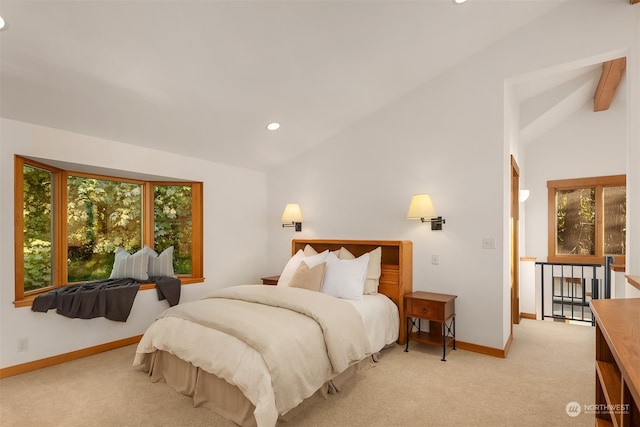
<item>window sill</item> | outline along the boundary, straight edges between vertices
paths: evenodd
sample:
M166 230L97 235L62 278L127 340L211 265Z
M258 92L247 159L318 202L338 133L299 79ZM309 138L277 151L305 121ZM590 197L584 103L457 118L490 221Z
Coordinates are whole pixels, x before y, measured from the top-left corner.
M202 283L206 280L205 279L204 277L178 277L181 281L182 285L201 283Z
M23 298L23 299L13 301L15 308L28 307L32 306L34 300L39 294L34 294ZM205 281L205 278L179 278L181 282L181 285L186 285L190 284L201 283ZM139 290L140 291L155 289L156 287L154 283L147 283L145 284L141 284Z
M14 305L16 308L21 307L29 307L32 305L33 301L37 295L32 295L22 299L14 301Z

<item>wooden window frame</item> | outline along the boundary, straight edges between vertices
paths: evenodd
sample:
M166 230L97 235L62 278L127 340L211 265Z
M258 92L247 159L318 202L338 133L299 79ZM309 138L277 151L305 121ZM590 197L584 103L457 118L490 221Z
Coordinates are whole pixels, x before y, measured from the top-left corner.
M15 294L14 306L19 307L30 306L36 296L54 289L70 285L67 281L67 255L68 249L66 220L67 214L67 177L70 175L82 177L140 184L142 188L142 244L154 248L154 199L153 186L158 185L190 185L192 196L192 273L188 275L177 275L183 284L204 282L203 268L203 183L191 181L170 181L164 180L152 181L133 179L119 176L96 174L66 170L21 156L14 155L14 208ZM52 229L53 239L52 286L28 292L24 292L24 259L22 255L24 250L24 220L23 213L24 191L23 169L25 165L39 168L51 172L53 176L53 225ZM142 284L140 290L155 288L154 284Z
M547 181L548 195L548 262L587 264L602 264L604 259L604 243L603 239L604 231L603 208L604 199L603 190L606 187L626 186L626 175L614 175L608 176ZM596 192L596 216L595 239L595 255L558 255L557 252L556 220L557 216L556 209L556 190L564 190L583 189L585 188L595 188ZM625 255L614 256L614 264L625 265Z

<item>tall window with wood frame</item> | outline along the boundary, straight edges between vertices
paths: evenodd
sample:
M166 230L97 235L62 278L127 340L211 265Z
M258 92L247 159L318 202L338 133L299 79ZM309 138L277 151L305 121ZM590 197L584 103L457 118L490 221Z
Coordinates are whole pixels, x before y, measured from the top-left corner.
M50 287L53 283L54 267L54 209L55 175L54 171L31 165L25 164L22 168L22 191L20 195L22 199L22 218L23 222L22 237L23 244L20 253L23 254L22 276L24 293ZM20 230L16 230L17 235Z
M51 289L74 283L109 278L113 264L115 247L120 247L132 253L147 245L159 252L174 245L174 270L183 283L201 282L203 273L202 262L202 182L147 181L63 170L47 164L16 155L15 160L15 196L16 222L15 245L16 254L15 265L16 275L15 294L17 306L28 305L32 296Z
M140 182L101 178L88 175L68 174L66 190L67 196L67 229L66 233L67 251L67 283L105 279L109 277L114 260L114 249L120 247L132 253L142 248L142 213L143 187Z
M626 240L626 175L561 180L548 181L548 261L553 262L599 264L603 262L605 256L613 256L616 263L624 263Z
M174 273L179 274L191 274L193 269L192 260L193 225L192 216L192 186L172 183L162 183L153 186L154 196L154 239L155 249L158 253L173 245L174 249Z

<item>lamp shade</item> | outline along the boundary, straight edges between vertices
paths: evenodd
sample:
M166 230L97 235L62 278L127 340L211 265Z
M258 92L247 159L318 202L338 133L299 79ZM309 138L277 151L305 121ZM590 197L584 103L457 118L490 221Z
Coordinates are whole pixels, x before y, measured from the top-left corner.
M304 221L302 215L301 210L298 204L286 204L284 211L282 215L281 220L283 223L288 222L294 223L298 222L300 223Z
M430 195L426 194L415 194L412 198L406 217L410 219L433 218L437 216L435 209L431 200Z

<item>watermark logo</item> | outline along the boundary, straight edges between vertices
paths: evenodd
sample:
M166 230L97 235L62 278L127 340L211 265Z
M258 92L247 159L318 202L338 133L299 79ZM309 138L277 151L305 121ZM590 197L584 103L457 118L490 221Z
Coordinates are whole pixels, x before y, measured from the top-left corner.
M565 410L568 416L572 417L576 417L580 414L582 409L580 404L574 401L572 401L566 404Z
M629 414L630 409L629 404L588 404L582 405L572 400L571 402L567 403L565 409L566 414L570 417L576 417L583 413L587 415L616 414L614 415L623 414Z
M611 414L618 415L622 414L629 415L630 407L628 403L624 404L592 404L584 405L583 409L585 414L593 414L597 415L604 414Z

